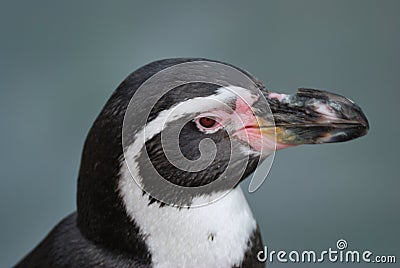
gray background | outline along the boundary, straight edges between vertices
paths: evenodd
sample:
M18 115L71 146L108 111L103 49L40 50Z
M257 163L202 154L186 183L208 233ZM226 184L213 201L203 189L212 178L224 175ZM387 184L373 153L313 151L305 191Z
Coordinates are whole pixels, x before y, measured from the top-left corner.
M347 143L293 148L279 152L266 183L255 194L248 194L248 199L261 228L265 242L270 248L290 250L314 249L321 250L333 247L339 238L347 239L350 249L370 250L377 254L394 254L400 259L399 174L399 128L398 112L400 76L400 1L239 1L211 2L98 1L1 1L0 14L0 164L0 210L0 267L11 266L38 243L57 222L75 209L76 179L84 138L97 114L112 92L128 73L143 65L156 59L181 56L199 56L225 61L246 69L265 82L269 89L289 93L301 86L327 89L355 100L364 109L372 128L368 136ZM321 267L342 267L344 264L322 264ZM288 266L274 264L269 267Z

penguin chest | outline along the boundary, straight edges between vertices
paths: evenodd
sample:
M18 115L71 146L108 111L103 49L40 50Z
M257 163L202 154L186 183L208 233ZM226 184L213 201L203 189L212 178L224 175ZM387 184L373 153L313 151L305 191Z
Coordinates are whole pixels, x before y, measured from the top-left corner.
M250 248L250 238L256 229L257 225L241 189L237 187L219 200L206 206L184 209L179 209L167 206L161 207L157 204L148 205L147 197L145 209L137 202L127 209L139 227L152 257L152 263L154 267L231 267L240 265L244 258L245 254Z

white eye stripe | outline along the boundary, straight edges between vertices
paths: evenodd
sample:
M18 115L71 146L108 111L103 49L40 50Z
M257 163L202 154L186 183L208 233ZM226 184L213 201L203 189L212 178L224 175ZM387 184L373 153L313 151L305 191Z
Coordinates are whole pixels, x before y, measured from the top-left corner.
M248 100L250 106L258 98L249 90L244 88L233 86L229 86L227 87L222 87L218 89L216 94L211 95L207 97L199 97L187 100L176 104L169 109L162 111L152 120L145 125L141 130L136 133L132 143L128 147L129 154L124 157L132 158L127 160L133 160L133 159L140 151L148 140L152 139L155 136L163 131L167 124L182 118L188 114L198 114L217 109L222 106L223 103L239 96L244 99ZM219 107L215 105L219 103ZM212 131L207 133L213 133Z
M206 115L208 110L209 111L217 109L222 110L227 109L227 104L225 104L238 96L251 100L252 103L255 98L248 89L232 86L227 87L222 87L216 91L218 93L205 97L199 97L187 100L176 104L169 109L160 112L153 120L146 124L145 130L146 134L145 141L149 140L154 136L162 131L165 126L169 123L184 117L185 115L190 114L203 113ZM211 116L216 116L211 113L207 113Z

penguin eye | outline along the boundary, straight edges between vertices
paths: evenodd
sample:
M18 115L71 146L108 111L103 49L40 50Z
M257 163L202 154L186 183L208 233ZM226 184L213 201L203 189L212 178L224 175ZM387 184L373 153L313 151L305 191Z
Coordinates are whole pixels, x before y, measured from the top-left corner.
M215 119L216 118L208 117L201 117L200 119L199 117L199 122L202 127L207 128L212 128L217 123Z
M197 126L201 131L209 134L210 133L216 132L222 125L219 123L219 119L213 116L209 115L203 115L198 117L194 120Z

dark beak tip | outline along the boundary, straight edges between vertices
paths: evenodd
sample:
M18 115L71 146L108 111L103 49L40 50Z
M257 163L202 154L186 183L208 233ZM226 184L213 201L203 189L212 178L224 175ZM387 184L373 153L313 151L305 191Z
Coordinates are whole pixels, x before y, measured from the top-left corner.
M360 107L360 114L362 121L361 123L364 128L365 128L366 132L365 134L367 133L370 128L370 125L368 120L366 116L361 109Z
M370 126L368 119L360 107L353 101L343 96L323 90L304 88L299 88L295 94L287 95L283 94L284 98L281 99L279 95L283 95L276 93L278 98L267 96L267 98L270 102L271 109L274 114L275 124L286 129L290 133L297 136L296 140L283 140L282 143L299 145L300 144L319 144L326 143L343 142L355 139L364 136L368 133Z
M314 143L316 144L331 143L339 143L348 141L356 139L366 135L368 132L368 127L360 124L361 125L354 125L351 127L332 129L330 131L326 132L318 138L316 139Z
M368 120L365 114L362 110L357 104L353 103L354 108L353 108L355 115L355 122L356 120L359 124L358 128L360 131L361 136L363 136L367 134L370 128L370 125Z
M345 133L340 139L339 135L336 142L352 140L366 135L369 131L370 125L366 115L358 104L351 100L341 95L325 91L316 91L321 95L325 96L329 102L334 102L340 104L343 110L339 111L336 111L339 118L337 119L351 122L351 121L355 123L355 125L343 131ZM343 130L338 129L338 133Z

